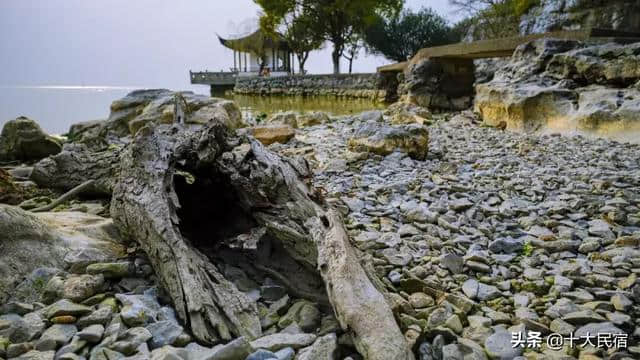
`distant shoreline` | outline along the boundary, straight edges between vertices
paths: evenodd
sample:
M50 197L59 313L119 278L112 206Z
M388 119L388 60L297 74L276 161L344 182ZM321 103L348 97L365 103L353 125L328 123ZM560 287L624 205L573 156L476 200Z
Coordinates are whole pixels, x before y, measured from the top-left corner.
M143 89L147 89L150 87L138 86L118 86L96 85L0 85L0 88L7 89L45 89L68 90L130 90Z

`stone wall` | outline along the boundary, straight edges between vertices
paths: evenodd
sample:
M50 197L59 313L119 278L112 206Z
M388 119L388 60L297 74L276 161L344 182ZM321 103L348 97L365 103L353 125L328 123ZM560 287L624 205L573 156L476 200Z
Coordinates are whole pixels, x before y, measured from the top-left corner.
M382 77L374 72L364 74L312 75L296 75L280 77L253 77L237 80L234 92L240 94L271 95L308 96L333 96L371 99L377 101L385 101L387 96L386 83Z

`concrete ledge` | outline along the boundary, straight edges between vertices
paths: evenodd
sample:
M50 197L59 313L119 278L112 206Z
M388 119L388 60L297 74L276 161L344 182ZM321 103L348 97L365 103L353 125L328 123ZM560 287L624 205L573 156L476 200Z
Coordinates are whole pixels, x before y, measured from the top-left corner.
M517 47L525 43L542 38L555 38L568 40L585 41L600 41L624 43L633 42L640 38L640 34L631 32L595 28L589 29L565 31L559 31L546 33L476 41L468 43L459 43L421 49L410 61L378 67L378 72L397 72L402 71L407 67L427 58L454 58L473 59L503 57L509 57Z

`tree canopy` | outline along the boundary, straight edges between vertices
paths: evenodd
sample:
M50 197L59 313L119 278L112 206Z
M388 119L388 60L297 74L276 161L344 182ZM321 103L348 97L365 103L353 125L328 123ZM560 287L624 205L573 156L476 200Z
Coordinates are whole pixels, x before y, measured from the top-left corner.
M476 25L480 33L475 35L480 38L495 38L515 35L519 32L519 28L520 17L533 7L539 4L540 0L450 0L450 3L460 11L470 16L471 24Z
M260 19L260 26L262 30L268 34L274 34L279 31L281 32L293 52L297 57L301 74L305 74L305 64L310 52L321 47L323 43L323 38L313 29L314 21L310 13L300 6L294 6L290 11L283 16L275 16L273 12L263 14ZM271 4L271 1L255 1L259 3L263 2Z
M446 44L456 40L451 37L451 32L446 20L429 8L423 8L417 12L405 10L397 16L386 18L379 16L376 20L365 32L365 40L368 51L398 62L404 61L416 54L421 48Z
M309 28L316 36L333 44L332 59L335 74L340 72L340 59L343 55L348 42L356 34L364 32L366 28L375 23L380 16L393 16L401 10L404 0L271 0L254 0L264 10L264 16L270 19L265 23L280 23L288 16L297 12L305 14Z

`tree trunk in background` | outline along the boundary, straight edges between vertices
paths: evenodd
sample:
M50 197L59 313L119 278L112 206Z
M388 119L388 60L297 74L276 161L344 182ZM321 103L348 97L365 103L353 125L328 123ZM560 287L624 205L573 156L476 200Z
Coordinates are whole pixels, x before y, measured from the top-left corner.
M342 55L341 52L341 45L338 44L334 42L334 49L332 53L333 69L333 73L335 74L339 74L340 72L340 59Z
M301 75L305 75L306 71L305 68L305 64L308 58L308 53L309 55L308 51L306 54L302 53L298 54L296 54L296 56L299 62L299 72Z

